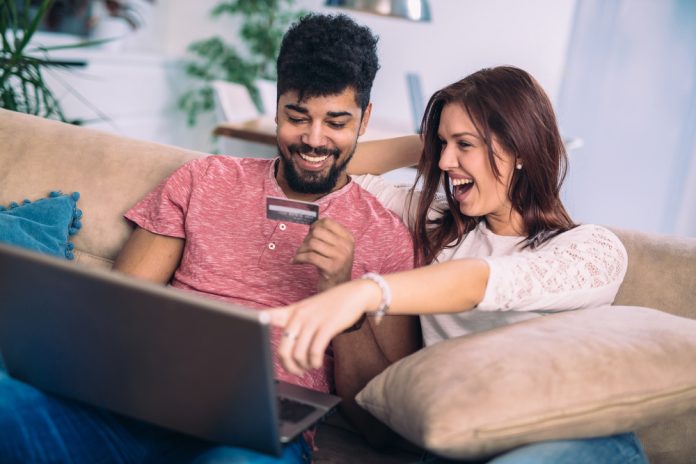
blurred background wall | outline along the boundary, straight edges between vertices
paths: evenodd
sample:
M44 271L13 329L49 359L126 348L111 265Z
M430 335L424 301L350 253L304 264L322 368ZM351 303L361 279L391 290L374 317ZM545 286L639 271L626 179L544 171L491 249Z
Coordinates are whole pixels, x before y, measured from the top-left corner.
M578 0L557 108L564 130L582 137L585 146L572 155L570 175L565 192L565 202L576 219L658 232L696 236L696 2L692 0L611 0Z
M381 65L373 91L373 120L406 131L414 129L406 77L410 73L419 75L424 99L437 89L483 67L512 63L533 74L547 91L556 107L563 136L574 141L570 156L570 173L562 195L575 220L655 232L696 236L696 1L684 0L429 0L433 20L420 23L325 7L323 0L297 0L297 6L309 11L344 12L378 33ZM218 0L159 0L153 4L140 0L139 9L144 26L134 32L116 29L100 32L124 38L101 48L60 52L86 61L86 67L57 73L52 76L71 117L82 118L91 126L129 136L211 152L217 147L210 133L216 122L213 114L199 120L195 127L189 127L175 102L188 85L181 63L190 42L216 34L233 43L238 40L235 22L225 18L211 19L210 12ZM65 38L42 34L39 39L54 43Z

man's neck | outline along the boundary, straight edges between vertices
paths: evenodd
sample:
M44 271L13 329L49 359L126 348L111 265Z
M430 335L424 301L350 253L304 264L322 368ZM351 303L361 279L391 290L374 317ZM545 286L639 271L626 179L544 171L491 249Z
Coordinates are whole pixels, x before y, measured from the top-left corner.
M283 173L282 159L276 166L275 174L275 178L280 188L288 199L298 200L302 201L313 202L329 194L342 188L348 183L350 179L349 175L345 172L342 173L337 182L335 187L329 192L323 193L304 193L293 190L289 185Z

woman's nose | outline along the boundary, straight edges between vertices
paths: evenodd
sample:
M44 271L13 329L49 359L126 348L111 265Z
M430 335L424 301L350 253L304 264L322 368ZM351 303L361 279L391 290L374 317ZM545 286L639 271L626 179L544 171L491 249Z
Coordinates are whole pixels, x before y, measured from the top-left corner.
M453 168L457 166L457 161L455 153L454 155L454 150L449 149L448 145L444 145L441 150L440 157L438 165L442 171L446 171Z

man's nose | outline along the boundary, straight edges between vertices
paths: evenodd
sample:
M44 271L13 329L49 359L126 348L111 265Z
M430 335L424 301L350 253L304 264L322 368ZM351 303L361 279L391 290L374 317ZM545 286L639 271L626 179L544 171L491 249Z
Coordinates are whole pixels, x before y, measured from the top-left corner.
M308 126L306 131L302 135L302 143L306 144L312 147L321 147L326 145L326 139L323 133L323 128L321 123L316 123Z

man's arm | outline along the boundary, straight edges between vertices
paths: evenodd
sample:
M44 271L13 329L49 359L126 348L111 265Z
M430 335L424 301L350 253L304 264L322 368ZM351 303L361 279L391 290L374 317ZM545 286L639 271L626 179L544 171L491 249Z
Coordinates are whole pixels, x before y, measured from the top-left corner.
M153 282L165 284L169 282L178 266L182 256L185 243L185 239L155 234L144 229L137 227L130 237L114 262L113 269L135 277Z
M379 448L383 447L396 436L393 432L357 404L354 397L373 378L394 362L420 348L421 344L420 327L416 316L389 316L378 326L374 325L370 319L357 331L340 335L333 340L334 365L334 377L337 393L343 400L341 410L347 418L365 437L372 446ZM320 273L319 290L320 292L351 279L354 251L354 241L350 232L337 222L326 217L314 223L305 239L295 255L294 262L314 265Z
M337 391L341 397L351 398L351 402L344 402L343 411L352 424L360 430L371 445L380 449L392 443L397 435L363 409L359 407L355 401L355 396L364 388L366 384L390 365L421 348L422 340L418 316L387 316L377 325L372 317L368 317L360 331L353 333L345 333L337 336L332 340L335 365L335 380ZM404 244L393 249L391 254L383 257L381 272L410 269L413 265L410 236L405 228L387 235L398 244ZM389 245L382 242L382 247Z
M334 357L334 372L337 394L344 399L341 405L342 411L351 424L359 430L373 447L384 448L398 436L356 403L355 397L370 381L392 363L418 350L421 346L420 324L416 316L386 316L376 328L369 318L359 330L337 336L332 341Z

